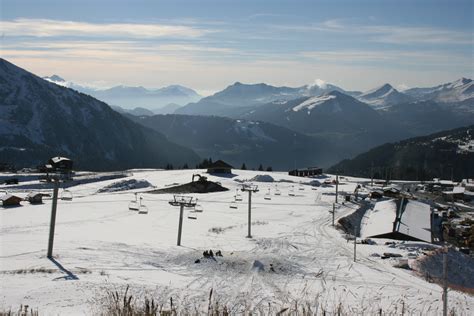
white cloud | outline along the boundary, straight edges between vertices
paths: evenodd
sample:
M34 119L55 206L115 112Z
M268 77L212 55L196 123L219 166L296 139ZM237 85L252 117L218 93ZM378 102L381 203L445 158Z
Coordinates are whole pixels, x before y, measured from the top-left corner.
M372 42L398 44L451 44L472 45L474 42L471 30L467 31L463 31L433 27L421 27L390 25L369 25L345 23L343 19L331 19L321 23L311 24L289 25L269 25L270 28L278 30L293 32L326 32L339 33L342 35L358 35L366 38L367 41Z
M470 57L460 54L451 53L440 51L422 51L384 50L339 50L335 51L305 51L300 53L301 56L312 59L318 62L323 62L340 64L344 63L348 64L353 63L365 63L375 65L391 65L395 64L400 65L437 66L446 66L453 65L462 66L469 66L471 62Z
M41 19L17 19L10 21L0 21L0 27L4 36L29 36L42 37L65 36L83 36L107 38L107 37L120 38L157 38L164 37L193 38L202 36L212 31L194 27L179 25L153 24L129 23L96 23Z

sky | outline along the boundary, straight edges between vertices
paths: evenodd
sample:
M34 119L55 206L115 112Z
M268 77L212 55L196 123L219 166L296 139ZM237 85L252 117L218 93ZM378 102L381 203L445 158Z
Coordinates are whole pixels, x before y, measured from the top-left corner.
M56 74L72 82L98 87L108 87L120 84L156 88L172 84L179 84L190 87L205 95L220 90L237 81L245 83L266 83L279 86L300 86L324 81L338 85L346 89L364 91L388 82L399 88L436 85L465 77L474 78L473 47L473 1L406 0L284 1L177 0L171 1L77 0L0 0L1 57L40 76Z

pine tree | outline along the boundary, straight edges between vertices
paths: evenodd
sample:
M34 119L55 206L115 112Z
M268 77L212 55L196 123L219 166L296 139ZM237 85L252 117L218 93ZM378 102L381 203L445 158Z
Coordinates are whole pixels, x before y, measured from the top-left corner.
M261 163L258 168L258 171L263 171L264 169Z
M247 170L246 164L244 163L243 163L240 169L243 170Z
M266 171L272 172L273 171L271 166L267 167Z

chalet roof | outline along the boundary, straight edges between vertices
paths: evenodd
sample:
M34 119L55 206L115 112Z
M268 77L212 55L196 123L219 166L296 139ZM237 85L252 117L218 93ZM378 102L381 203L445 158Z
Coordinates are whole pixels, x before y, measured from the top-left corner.
M33 198L38 196L45 197L51 196L49 194L37 192L31 192L26 196L27 200L29 198Z
M410 200L406 205L404 210L402 214L400 224L397 231L404 234L426 242L431 242L431 212L430 207L428 204L417 201Z
M5 194L1 196L0 197L0 201L6 201L13 198L21 200L21 198L17 196L9 194Z
M431 214L430 206L425 203L409 200L402 213L400 222L396 223L394 230L394 225L397 215L397 205L393 199L376 203L374 209L367 212L361 224L361 235L363 238L374 237L391 233L400 233L421 241L431 242L431 233L430 228Z
M454 186L452 191L443 191L443 194L461 194L465 193L465 187L456 186L455 188Z
M234 168L234 167L221 160L218 160L214 162L209 166L208 165L208 169L230 169Z
M50 159L51 162L55 164L56 164L63 161L72 161L69 158L57 156L58 157L54 157Z

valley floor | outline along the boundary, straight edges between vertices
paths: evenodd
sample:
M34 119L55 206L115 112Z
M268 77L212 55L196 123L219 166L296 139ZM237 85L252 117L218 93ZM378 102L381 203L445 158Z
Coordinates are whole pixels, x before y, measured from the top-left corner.
M120 180L99 181L70 187L74 197L72 201L59 201L53 261L46 258L51 206L51 199L38 206L23 202L21 207L0 209L0 310L17 309L22 304L37 308L40 314L98 314L105 303L107 291L123 291L128 284L135 297L152 296L167 305L171 296L178 307L207 312L208 294L212 288L214 300L229 307L232 312L277 310L297 304L309 304L333 312L340 303L346 312L363 315L404 311L408 313L435 315L442 314L441 288L420 278L415 271L395 268L393 260L369 256L374 253L397 252L406 256L408 252L421 252L430 245L422 243L406 243L399 247L389 248L382 239L375 245L357 245L357 261L353 262L353 243L346 240L342 232L331 227L334 187L318 187L316 191L309 185L298 183L309 180L277 173L235 170L236 176L232 178L209 176L209 180L221 182L230 191L195 195L203 208L203 213L197 213L197 220L188 219L186 209L183 226L182 247L176 246L179 208L169 205L170 194L140 194L149 211L146 215L128 209L129 202L134 199L134 192L144 192L151 188L115 192L96 193L100 189ZM128 179L146 180L159 189L174 183L182 184L191 181L192 174L203 170L133 170ZM236 209L228 208L242 180L250 179L259 174L268 174L278 182L258 183L260 191L252 196L252 238L247 238L247 195L242 193L243 199ZM449 306L459 315L473 315L474 297L452 290L449 294ZM354 212L360 205L350 202L337 206L336 219ZM356 179L349 179L340 186L340 191L352 192L357 184ZM8 187L9 192L23 197L30 191L20 185ZM203 250L221 250L224 257L202 258ZM263 270L252 268L256 260L263 264ZM263 198L269 187L271 191L271 201ZM294 185L296 196L287 195ZM274 195L275 183L282 194Z

